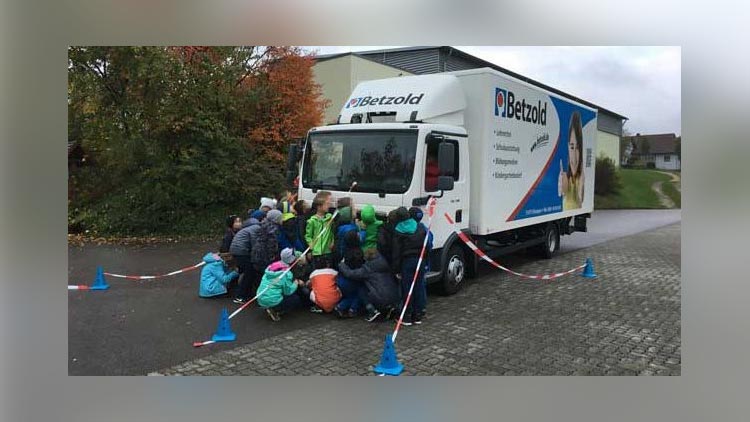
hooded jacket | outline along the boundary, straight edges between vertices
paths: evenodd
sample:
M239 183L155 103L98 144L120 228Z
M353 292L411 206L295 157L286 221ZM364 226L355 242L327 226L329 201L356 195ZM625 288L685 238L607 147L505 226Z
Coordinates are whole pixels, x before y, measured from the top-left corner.
M377 219L374 207L368 204L363 207L361 213L361 219L365 226L365 234L362 249L365 250L376 248L378 244L378 235L379 229L383 224L383 222Z
M399 273L401 270L403 259L409 257L419 257L427 233L423 225L417 223L414 219L410 217L396 224L392 237L391 266L394 273ZM429 247L425 252L425 256L429 256Z
M209 252L202 259L206 263L201 270L201 274L199 292L199 297L211 297L227 293L226 285L234 278L238 276L237 271L228 272L224 262L219 258L217 259L214 254Z
M312 244L313 240L319 235L328 224L332 217L331 213L327 213L322 218L317 215L312 215L307 222L305 240L308 246ZM329 254L333 251L330 248L334 240L334 234L331 226L326 233L322 235L312 249L313 256L317 256Z
M337 272L332 269L326 268L313 271L310 275L310 300L326 312L331 312L341 298L342 295L336 283L336 278Z
M335 258L337 262L344 258L347 246L352 246L346 244L345 238L346 234L352 231L356 231L359 237L359 228L352 220L352 212L350 207L343 207L339 212L338 217L339 215L338 227L336 231L335 245L337 254ZM360 243L363 240L360 235Z
M283 277L279 278L288 267L285 263L278 261L268 266L265 271L257 291L261 293L257 300L259 306L263 308L270 308L279 305L285 296L291 295L295 293L298 286L294 281L293 276L291 271L287 272Z
M243 255L250 256L252 247L250 234L253 227L261 225L257 219L252 218L248 221L248 225L244 227L239 231L237 232L232 240L229 251L232 255L239 256Z
M379 308L397 305L400 299L400 294L399 287L391 272L388 263L382 255L377 254L374 258L368 261L361 267L357 269L352 269L345 263L340 264L340 274L342 274L347 278L362 282L367 290L369 302Z
M279 226L269 219L265 219L259 225L250 227L250 235L252 247L250 254L253 265L259 270L266 267L279 258L279 249L278 240Z
M299 237L297 217L293 215L289 216L285 214L284 220L280 228L278 236L278 241L279 249L282 250L286 248L291 248L300 252L304 251L307 248Z

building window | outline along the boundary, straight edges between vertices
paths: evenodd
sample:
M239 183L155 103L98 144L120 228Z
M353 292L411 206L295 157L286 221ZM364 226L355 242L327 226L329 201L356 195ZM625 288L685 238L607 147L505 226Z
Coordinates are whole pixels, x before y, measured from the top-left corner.
M665 154L664 159L665 164L666 162L670 162L671 158L671 156L670 155L666 155Z

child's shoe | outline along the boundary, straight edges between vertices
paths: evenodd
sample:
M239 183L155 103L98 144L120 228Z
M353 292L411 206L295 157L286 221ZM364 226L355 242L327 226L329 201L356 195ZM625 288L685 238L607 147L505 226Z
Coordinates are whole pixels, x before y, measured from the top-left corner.
M365 319L368 322L373 322L382 314L376 309L371 309L373 310L369 310Z
M317 306L316 305L312 305L310 308L310 312L313 313L323 313L323 310Z
M347 313L344 312L337 307L335 309L334 307L334 312L337 317L337 318L342 319L346 318L347 314Z
M405 315L403 319L401 324L405 326L412 326L413 324L412 316L410 315Z
M281 316L280 316L279 312L278 312L271 308L268 308L267 307L266 312L272 321L277 322L281 320Z

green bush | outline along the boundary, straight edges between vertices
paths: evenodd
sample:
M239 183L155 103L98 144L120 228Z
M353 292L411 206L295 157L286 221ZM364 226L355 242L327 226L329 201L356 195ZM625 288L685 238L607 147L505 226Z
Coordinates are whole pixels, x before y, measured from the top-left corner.
M595 194L604 196L617 194L620 190L622 186L614 161L608 157L601 156L596 160L595 181Z
M292 52L279 52L300 66L292 68L297 76L294 86L309 94L294 96L294 102L277 104L288 97L286 90L291 77L273 72L283 61L275 56L269 57L264 49L232 47L180 48L148 47L70 47L68 74L68 138L82 148L87 157L86 164L69 166L68 232L107 236L196 235L221 232L225 217L230 214L244 215L250 207L257 208L260 196L276 195L284 186L284 147L294 133L303 133L312 125L322 106L316 99L309 63ZM253 138L248 134L259 130L263 138ZM300 106L305 115L295 114Z

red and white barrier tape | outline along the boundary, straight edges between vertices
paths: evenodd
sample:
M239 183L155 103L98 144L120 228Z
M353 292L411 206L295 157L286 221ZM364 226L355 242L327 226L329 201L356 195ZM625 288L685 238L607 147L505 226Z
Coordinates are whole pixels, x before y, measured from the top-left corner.
M109 276L128 279L133 280L148 280L162 278L179 274L185 272L191 271L205 265L205 261L201 261L201 262L192 266L187 267L168 273L159 275L145 276L124 275L105 272L102 274Z
M86 285L68 285L68 290L90 290L90 286Z
M552 280L575 272L584 268L586 264L583 264L567 271L551 274L535 275L531 275L517 272L503 266L493 260L474 244L466 234L457 229L454 222L448 213L444 213L445 217L450 224L453 230L464 243L478 256L485 261L497 268L523 278L529 279L546 280Z
M432 217L434 213L434 209L436 204L436 200L434 197L430 197L427 205L428 213L428 222L427 231L418 260L417 267L412 280L409 291L408 293L392 336L392 342L395 343L395 342L407 308L410 302L413 290L421 268L425 253L426 248L428 241L432 223Z

